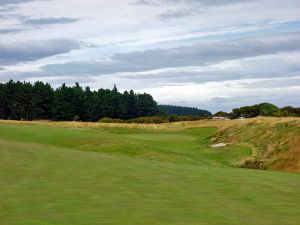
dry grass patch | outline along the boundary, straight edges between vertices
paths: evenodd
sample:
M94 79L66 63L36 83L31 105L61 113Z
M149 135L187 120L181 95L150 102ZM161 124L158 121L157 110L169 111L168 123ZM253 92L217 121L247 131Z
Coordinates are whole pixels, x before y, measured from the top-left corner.
M43 125L56 127L73 128L101 128L105 127L118 128L129 128L142 129L165 130L180 130L192 128L212 127L216 127L220 130L225 129L232 126L241 125L251 125L259 124L274 125L280 123L285 123L289 122L296 123L300 124L300 118L292 117L279 117L281 118L273 117L258 117L249 119L241 120L230 120L226 121L210 120L209 119L196 121L186 121L170 123L154 124L119 123L110 123L88 122L76 122L72 121L68 122L44 121L43 120L37 121L24 121L4 120L0 120L0 123L18 124L37 125Z
M297 118L258 118L251 121L249 119L247 123L220 127L213 141L216 142L231 142L242 145L246 143L251 146L253 153L251 157L244 161L243 166L248 168L271 169L276 169L288 171L299 172L300 148L299 142L300 138L300 120Z

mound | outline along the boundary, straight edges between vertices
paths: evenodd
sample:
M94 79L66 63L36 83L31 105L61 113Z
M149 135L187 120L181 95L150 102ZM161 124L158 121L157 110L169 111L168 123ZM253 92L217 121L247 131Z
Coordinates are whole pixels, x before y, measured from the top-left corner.
M251 146L253 152L252 156L242 162L241 161L241 166L248 168L271 169L296 172L300 172L300 124L299 120L275 123L261 123L258 121L252 121L245 124L230 126L219 130L216 135L215 142L231 142L240 145L246 145Z

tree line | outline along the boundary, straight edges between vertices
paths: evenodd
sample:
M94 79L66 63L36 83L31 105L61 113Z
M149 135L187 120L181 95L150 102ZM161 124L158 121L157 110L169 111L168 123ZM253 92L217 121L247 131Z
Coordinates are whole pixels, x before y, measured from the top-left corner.
M300 108L295 108L291 106L285 106L287 107L280 108L273 104L267 103L260 103L262 104L258 104L250 106L245 106L240 108L236 108L232 110L233 111L229 113L221 111L220 111L214 114L214 116L229 117L227 118L235 119L239 117L251 118L259 116L280 117L300 117Z
M166 115L170 115L187 116L194 116L207 117L211 117L212 115L212 113L206 110L200 109L193 107L187 107L168 105L159 105L160 110L166 114Z
M151 95L145 93L141 94L136 93L132 90L120 93L115 85L112 90L106 89L91 90L89 87L82 88L78 83L71 87L64 84L55 89L48 83L38 81L34 83L16 81L11 80L6 83L0 83L0 119L23 120L40 120L45 119L49 120L66 121L78 120L85 121L98 121L103 118L107 117L111 118L130 119L138 117L156 116L161 114L158 106Z

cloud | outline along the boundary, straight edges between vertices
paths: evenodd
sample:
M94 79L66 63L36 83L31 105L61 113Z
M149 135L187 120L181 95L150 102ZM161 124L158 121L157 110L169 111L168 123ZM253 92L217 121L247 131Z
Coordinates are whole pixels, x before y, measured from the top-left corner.
M225 41L213 43L195 45L193 46L181 47L169 49L163 49L149 50L142 52L132 52L125 54L117 54L112 57L112 61L115 65L119 64L123 66L127 65L127 69L135 71L141 69L145 70L171 67L175 67L199 65L207 65L219 62L224 60L228 60L241 58L252 57L261 55L274 54L279 52L299 50L300 33L293 33L291 34L287 34L275 36L267 36L229 41Z
M13 11L17 8L16 7L15 5L1 5L1 2L0 5L0 12L8 12ZM3 15L0 15L0 18L3 18Z
M161 104L168 104L192 106L196 106L202 108L206 108L214 112L221 110L230 111L234 108L247 105L255 104L263 102L271 102L281 107L289 105L299 106L300 88L300 77L296 77L292 80L293 84L285 78L253 79L230 80L218 82L209 82L201 84L183 84L176 86L163 86L140 89L137 90L140 92L144 92L151 93L156 100Z
M120 89L132 89L151 92L161 102L201 106L197 99L208 97L204 103L213 108L213 104L222 107L226 104L247 104L257 101L281 99L285 103L292 99L292 92L287 88L297 91L293 84L299 84L300 80L294 78L300 75L299 61L300 57L300 33L288 33L299 32L299 0L274 1L269 0L122 0L100 1L92 0L34 1L30 0L0 0L0 77L0 82L11 79L30 80L42 80L57 84L79 81L84 85L89 85L95 88L111 88L115 82ZM263 79L270 79L249 83L247 79ZM86 47L78 41L92 44ZM139 6L128 3L133 1L138 2ZM265 93L264 89L271 89ZM271 96L278 93L277 97ZM78 48L81 50L71 51Z
M30 40L18 42L4 41L0 41L0 65L7 65L30 61L34 61L43 58L59 54L70 52L71 50L80 48L80 43L76 41L72 40L60 39L54 40Z
M300 49L299 40L300 42L300 33L291 33L287 34L274 36L266 36L229 41L214 42L205 44L167 49L160 49L141 51L135 51L122 54L116 54L106 61L87 62L83 61L74 62L70 62L62 64L50 64L41 68L44 75L66 75L70 74L74 75L91 74L98 74L96 75L126 72L137 72L162 69L167 68L173 68L195 66L207 66L228 60L232 60L275 54L282 52L296 51Z
M11 28L13 29L0 29L0 34L14 34L25 30L23 29Z
M29 2L38 1L50 1L48 0L1 0L0 3L0 7L2 6L13 5L25 3Z
M170 10L163 13L159 15L159 19L160 18L164 20L174 19L178 19L189 16L196 13L200 13L200 11L196 9L179 9L175 10Z
M246 0L248 1L242 0L139 0L134 3L134 4L139 5L151 5L170 4L190 4L195 5L214 6L218 6L236 4L243 3L247 3L255 1L259 1L257 0Z
M258 1L262 1L260 0L246 0L248 1L240 0L139 0L133 3L137 5L152 6L157 6L162 7L160 6L164 5L172 7L159 15L158 17L163 20L178 19L182 18L201 13L205 8L210 7L216 7L230 5L243 4L247 4Z
M60 24L64 24L73 23L78 21L79 20L74 18L60 17L50 17L46 18L32 18L26 19L22 22L26 25L34 26L45 25Z
M1 0L0 2L0 6L3 6L15 4L26 3L26 2L35 1L33 0Z

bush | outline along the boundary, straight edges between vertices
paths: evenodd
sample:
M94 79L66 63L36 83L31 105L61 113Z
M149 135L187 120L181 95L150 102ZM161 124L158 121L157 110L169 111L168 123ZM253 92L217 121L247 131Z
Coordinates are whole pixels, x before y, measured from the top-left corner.
M132 119L125 121L128 123L133 123L148 124L152 124L150 123L155 124L166 123L169 121L166 118L162 117L155 116L153 117L140 117Z
M106 117L104 118L103 118L100 120L98 121L101 123L124 123L124 120L120 119L114 119Z
M168 121L171 122L175 122L179 121L179 117L176 115L171 115L168 117Z
M205 119L204 117L194 116L182 116L172 115L168 117L163 116L141 117L125 120L108 118L106 117L101 119L99 122L104 123L129 123L148 124L157 124L173 122L188 121L194 121L198 120Z
M195 116L181 116L175 115L171 115L168 117L168 121L171 122L189 121L195 121L203 119L205 119L205 117Z

